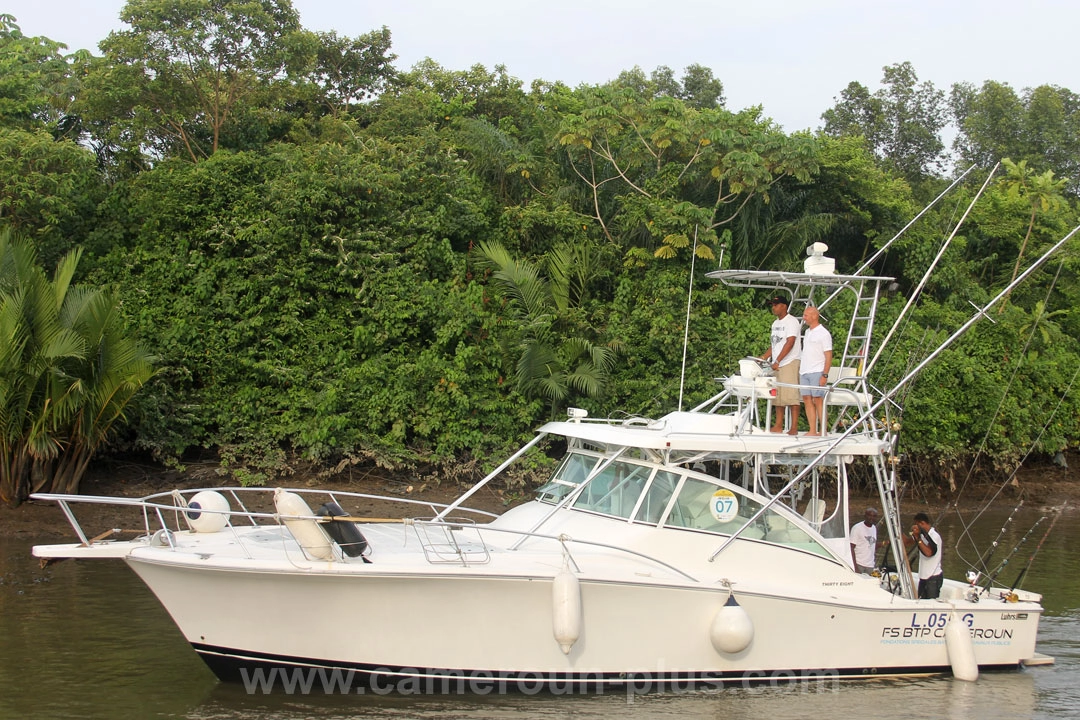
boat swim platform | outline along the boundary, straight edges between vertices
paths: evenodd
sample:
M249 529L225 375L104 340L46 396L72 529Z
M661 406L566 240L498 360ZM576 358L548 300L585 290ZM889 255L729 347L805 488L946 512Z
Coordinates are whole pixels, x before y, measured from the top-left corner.
M1056 661L1054 657L1041 653L1035 653L1033 657L1021 661L1022 666L1027 667L1034 667L1051 666L1056 664Z

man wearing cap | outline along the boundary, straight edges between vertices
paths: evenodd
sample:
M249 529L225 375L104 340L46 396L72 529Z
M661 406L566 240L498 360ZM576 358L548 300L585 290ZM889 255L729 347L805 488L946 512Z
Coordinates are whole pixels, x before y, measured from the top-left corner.
M800 325L798 319L788 313L788 300L781 296L775 296L768 302L775 317L771 330L771 346L762 357L763 360L771 360L778 386L774 405L776 409L775 421L770 431L776 433L784 432L784 409L790 409L791 421L788 434L797 435L800 410L799 372L801 348L799 339Z

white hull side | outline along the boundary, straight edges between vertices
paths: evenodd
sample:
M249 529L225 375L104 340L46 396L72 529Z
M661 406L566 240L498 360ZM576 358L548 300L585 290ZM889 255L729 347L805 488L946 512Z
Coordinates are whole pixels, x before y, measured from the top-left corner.
M691 675L695 673L766 674L779 671L823 671L846 675L933 672L950 668L943 627L950 603L896 599L879 608L846 606L838 602L800 600L739 592L735 595L754 623L754 640L746 650L731 656L717 652L709 641L709 625L727 598L726 590L582 580L583 632L567 656L552 635L552 578L446 575L329 575L316 572L254 572L196 567L131 558L127 560L163 603L187 638L199 650L368 670L441 669L562 677L622 673ZM1035 632L1041 610L1035 604L959 603L957 613L970 622L976 659L980 666L1014 666L1034 655Z

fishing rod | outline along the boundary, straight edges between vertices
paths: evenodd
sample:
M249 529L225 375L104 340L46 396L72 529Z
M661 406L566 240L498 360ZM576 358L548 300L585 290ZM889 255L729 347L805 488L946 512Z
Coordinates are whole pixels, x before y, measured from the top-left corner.
M1010 593L1015 591L1019 586L1022 579L1031 565L1035 557L1052 530L1057 520L1061 515L1064 508L1064 503L1054 517L1046 531L1025 565L1021 570L1017 577L1014 581L1010 589Z
M1008 517L1002 525L997 535L985 552L981 555L973 566L977 572L987 573L989 561L996 552L1002 538L1005 534L1015 515L1024 505L1024 501L1022 497L1017 505L1013 508ZM963 531L962 536L966 535L970 538L970 526L966 526Z
M1024 535L1005 558L1003 558L993 572L988 574L985 589L988 592L997 578L1009 563L1011 559L1020 549L1024 545L1031 534L1046 518L1045 514L1039 518Z

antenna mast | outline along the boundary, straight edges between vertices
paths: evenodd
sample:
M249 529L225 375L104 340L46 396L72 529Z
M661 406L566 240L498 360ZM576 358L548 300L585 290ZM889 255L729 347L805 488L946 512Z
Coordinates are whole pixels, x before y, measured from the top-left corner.
M695 224L691 267L686 315L684 326L684 341L682 357L682 364L680 376L680 384L678 409L681 413L682 408L685 377L689 327L694 273L696 257L696 253L698 230L698 226Z

